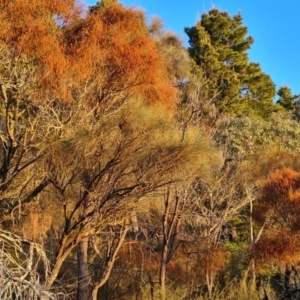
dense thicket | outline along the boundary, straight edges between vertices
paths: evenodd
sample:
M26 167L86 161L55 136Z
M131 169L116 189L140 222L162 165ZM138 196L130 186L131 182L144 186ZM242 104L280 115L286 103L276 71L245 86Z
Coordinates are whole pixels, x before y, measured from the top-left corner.
M115 0L104 0L84 11L75 1L41 0L6 0L0 2L0 203L0 299L9 299L253 299L258 294L263 297L291 297L298 294L297 280L299 233L298 215L299 209L299 98L287 86L279 87L277 104L275 98L276 90L270 76L264 73L258 64L250 61L247 53L254 40L248 35L240 14L233 16L215 9L205 13L196 25L186 29L191 45L187 50L176 34L166 31L159 19L155 18L148 25L143 11L124 6ZM261 284L267 278L272 284Z

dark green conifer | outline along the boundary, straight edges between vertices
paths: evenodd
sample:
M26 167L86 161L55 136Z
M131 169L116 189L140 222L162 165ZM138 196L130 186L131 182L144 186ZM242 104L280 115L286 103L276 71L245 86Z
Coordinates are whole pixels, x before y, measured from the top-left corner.
M203 14L201 19L194 27L184 29L189 37L190 46L189 50L191 57L202 70L206 79L206 84L213 102L220 111L238 114L253 114L266 117L272 112L277 110L277 106L272 103L276 93L275 86L269 75L262 72L259 64L250 62L247 53L254 41L252 37L247 35L248 31L247 27L242 25L243 20L240 13L232 17L226 12L222 12L217 9L213 9Z
M293 95L291 90L289 87L285 86L281 86L278 91L277 94L279 97L278 101L277 99L277 104L281 105L284 109L292 113L292 114L294 118L295 119L299 121L300 119L300 113L299 109L300 101L300 94L297 94Z

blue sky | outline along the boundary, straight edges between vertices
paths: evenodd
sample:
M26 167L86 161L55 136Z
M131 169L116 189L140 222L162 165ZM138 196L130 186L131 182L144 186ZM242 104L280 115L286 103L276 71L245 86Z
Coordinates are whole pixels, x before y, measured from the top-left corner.
M213 6L223 11L227 11L230 15L234 15L240 11L244 21L244 25L248 27L248 33L253 36L255 41L249 52L250 61L260 63L263 71L272 77L277 89L282 85L288 85L294 94L300 94L300 77L298 73L300 72L300 19L299 15L300 7L300 0L287 0L283 1L275 0L261 0L256 5L253 0L216 0L212 1L194 0L120 0L120 2L127 6L132 6L143 9L149 19L154 15L160 17L163 21L166 28L178 34L183 40L186 46L188 46L188 39L184 32L184 27L191 27L200 19L203 12L208 12ZM86 2L89 5L95 4L96 1L90 0Z

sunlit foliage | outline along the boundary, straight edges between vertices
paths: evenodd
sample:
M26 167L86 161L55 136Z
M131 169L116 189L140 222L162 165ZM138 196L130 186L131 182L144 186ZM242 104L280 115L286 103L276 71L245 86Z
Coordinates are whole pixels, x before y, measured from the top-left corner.
M274 173L270 176L264 185L262 190L262 194L255 208L253 216L260 224L265 224L265 231L255 247L255 252L259 257L263 257L265 259L275 259L282 263L289 262L293 262L294 258L298 259L299 236L300 230L299 213L300 215L300 174L292 169L285 168Z

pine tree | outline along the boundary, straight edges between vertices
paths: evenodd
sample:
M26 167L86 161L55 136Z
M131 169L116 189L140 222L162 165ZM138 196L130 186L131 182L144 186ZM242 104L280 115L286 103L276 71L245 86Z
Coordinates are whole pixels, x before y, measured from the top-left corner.
M209 13L204 13L200 21L193 27L184 29L188 35L190 44L189 51L192 58L202 70L206 79L209 96L214 100L212 101L221 112L229 112L239 114L243 113L260 115L264 117L268 116L271 112L276 111L277 107L272 103L276 92L274 83L269 76L262 71L259 64L250 62L247 53L254 41L252 37L247 35L248 29L242 24L243 20L241 14L237 14L232 17L226 12L222 12L216 9L212 9Z
M292 114L294 118L295 119L299 121L300 118L299 111L300 94L297 94L293 95L291 90L290 88L286 86L283 86L278 90L277 95L279 96L279 100L278 98L277 103L283 107L286 110L292 113Z

